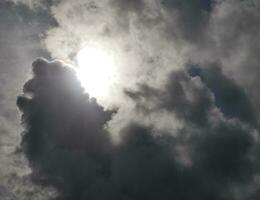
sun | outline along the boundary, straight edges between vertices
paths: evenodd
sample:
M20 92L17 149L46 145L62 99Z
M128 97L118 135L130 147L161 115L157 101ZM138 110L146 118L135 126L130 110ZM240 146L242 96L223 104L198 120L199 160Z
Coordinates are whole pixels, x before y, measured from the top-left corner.
M111 52L99 46L86 46L79 51L76 57L78 68L76 71L78 77L82 85L86 91L91 97L100 98L107 98L110 91L111 87L115 82L116 76L116 67L114 57Z

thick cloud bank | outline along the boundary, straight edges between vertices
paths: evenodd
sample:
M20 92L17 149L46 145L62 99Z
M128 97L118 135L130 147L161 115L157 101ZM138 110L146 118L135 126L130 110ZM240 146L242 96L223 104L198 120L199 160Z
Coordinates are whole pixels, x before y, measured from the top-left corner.
M258 155L260 112L260 66L260 0L254 0L6 0L0 0L0 185L0 199L15 197L20 200L46 200L58 193L59 199L145 199L149 193L151 198L164 199L180 196L187 199L189 191L193 199L205 199L208 193L214 199L228 199L251 200L259 199ZM64 73L50 72L62 64L53 63L51 68L45 67L35 70L33 81L28 82L25 87L25 95L18 100L23 116L24 133L19 135L23 128L20 124L20 112L14 104L24 82L28 79L31 61L38 57L44 57L50 59L60 59L69 63L77 63L76 55L82 48L90 46L101 48L115 59L116 80L109 92L108 98L97 97L97 102L102 102L102 106L98 105L81 91L79 84L72 72ZM117 105L117 112L104 111L102 107L106 108ZM19 147L22 138L22 152Z
M83 93L83 89L72 70L64 65L60 61L49 62L43 59L38 59L33 64L33 68L34 78L28 81L24 86L24 96L17 97L17 105L23 113L22 120L26 130L23 134L22 147L25 152L33 170L33 175L36 181L56 186L63 196L69 199L79 199L83 198L86 189L91 187L99 182L104 182L107 178L109 167L111 149L109 138L107 132L103 130L103 125L110 119L112 112L104 111L93 99L89 99L88 95Z
M23 90L24 94L18 97L17 104L22 113L22 121L24 128L21 144L32 169L32 177L35 182L44 186L53 186L57 188L58 194L57 199L68 200L111 200L170 200L175 199L189 200L193 199L208 200L249 200L259 198L259 146L257 125L251 104L243 90L232 79L225 77L220 68L212 64L205 70L189 65L186 70L180 70L174 71L170 74L164 87L160 89L143 84L135 90L126 90L125 95L129 97L135 106L132 111L137 116L144 116L140 119L129 116L119 130L120 142L114 144L111 138L113 129L107 129L108 122L117 121L123 113L119 111L106 111L85 93L71 68L60 61L49 61L42 59L37 59L33 64L33 78L26 83ZM160 112L173 124L171 116L178 120L181 125L174 129L161 129L160 120L151 119ZM145 123L145 118L150 118L153 123ZM231 100L230 95L236 97Z

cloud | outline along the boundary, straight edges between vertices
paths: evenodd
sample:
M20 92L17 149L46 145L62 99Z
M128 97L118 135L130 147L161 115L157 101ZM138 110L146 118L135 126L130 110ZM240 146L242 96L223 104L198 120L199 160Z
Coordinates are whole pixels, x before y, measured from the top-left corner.
M112 140L113 132L108 132L106 126L122 114L103 109L94 99L90 99L81 87L72 68L59 61L50 62L44 59L37 59L32 63L34 76L24 86L24 94L17 99L17 104L23 114L21 119L25 129L23 134L22 147L30 164L33 180L37 183L56 187L59 199L127 199L131 200L152 199L170 199L174 198L188 200L192 198L203 199L238 199L244 197L248 199L257 194L246 187L257 188L256 178L258 173L258 131L238 113L229 114L221 111L221 107L229 103L225 94L219 95L208 79L212 75L207 71L199 76L195 76L183 70L173 71L168 77L166 85L159 89L144 85L140 86L136 91L128 90L125 94L133 101L136 120L129 115L119 130L120 141L116 144ZM159 120L148 124L144 120L154 113L165 113L169 116L173 115L184 124L177 129L160 129ZM217 76L224 84L231 85L230 92L243 92L234 83L223 75L220 70L216 72ZM236 190L245 192L237 198ZM137 118L140 112L145 118ZM171 117L167 119L175 123Z
M37 186L31 183L30 179L24 180L30 172L30 169L27 164L27 161L22 153L19 153L20 135L22 128L20 125L20 114L16 106L17 93L19 93L24 80L28 79L29 73L28 66L35 57L42 56L49 57L49 54L43 46L40 40L44 34L45 30L53 26L54 22L49 13L42 11L36 12L21 4L17 5L11 2L4 0L0 2L0 87L0 161L0 175L1 185L15 195L20 200L30 200L35 199L35 196L43 200L48 199L48 190L44 190L46 197L45 199L40 195L39 191L41 191ZM38 196L34 194L38 192Z
M2 23L1 34L16 33L21 29L26 31L22 37L15 34L8 37L9 42L16 38L12 44L3 45L2 55L9 62L3 65L8 71L13 59L23 55L15 65L16 67L25 66L28 61L41 54L75 63L75 56L80 49L95 42L112 51L116 58L119 81L109 103L118 107L116 114L107 110L85 94L72 69L62 62L39 59L33 63L33 78L24 85L24 96L19 97L17 103L23 114L22 120L25 130L22 136L22 148L30 165L33 181L43 186L53 186L57 189L59 199L127 199L131 200L148 199L232 199L236 200L255 199L259 196L259 100L259 43L259 5L258 1L214 0L197 0L191 1L181 0L136 0L130 1L120 0L98 1L79 0L71 1L16 1L16 11L6 16L4 8L1 20L21 21L19 28L8 29L9 23ZM7 111L2 113L4 126L0 127L7 137L13 114ZM35 50L41 45L34 41L40 39L48 52L40 50L35 54ZM6 159L1 159L2 169L11 162ZM17 48L15 56L9 57L9 52L13 52L13 47ZM20 85L24 77L20 77L13 85ZM3 74L0 82L6 85L7 80ZM2 100L1 105L9 105L8 100ZM4 91L11 91L16 94L9 85ZM20 178L11 177L18 185ZM33 26L25 25L28 19ZM34 192L40 191L33 184ZM31 37L31 32L34 40L26 40ZM20 5L29 5L30 9ZM29 53L22 48L30 49ZM16 77L15 69L12 78Z
M159 110L165 110L169 112L174 112L178 120L179 119L183 119L188 120L197 124L202 124L206 123L208 118L208 114L213 110L214 106L212 102L212 96L210 92L205 87L198 78L191 79L183 70L171 73L168 83L165 85L165 90L149 88L150 87L146 85L142 85L141 90L136 92L127 91L126 93L133 99L137 102L138 107L144 110L146 109L147 102L155 100L154 108L153 106L149 111L156 112ZM140 102L139 103L140 98L145 98Z
M259 3L253 0L241 1L229 0L225 1L217 0L202 0L184 1L176 0L152 1L142 0L126 1L120 0L100 1L78 0L73 2L65 0L66 1L48 1L51 6L47 9L56 21L57 25L46 30L46 34L42 39L52 57L65 60L71 62L75 62L75 56L80 49L94 41L112 51L118 58L117 63L119 67L120 79L116 93L120 93L125 86L132 86L143 81L152 84L161 84L162 78L173 69L182 68L188 60L205 66L205 62L220 62L223 73L233 77L252 97L254 109L258 109L259 96L257 92L258 78L255 72L258 71L258 53L259 45L255 41L259 36ZM34 1L40 4L42 0ZM113 99L111 105L117 100ZM149 77L153 77L151 81Z
M203 37L194 49L190 51L191 58L189 59L196 63L203 63L202 65L207 66L209 62L218 62L224 74L230 78L234 79L237 84L241 86L248 95L252 103L252 107L259 113L258 108L259 97L258 96L258 84L258 63L259 63L257 54L259 47L259 43L255 42L259 36L259 21L260 17L259 12L259 3L256 1L217 1L211 15L210 22L207 28L207 37Z
M17 5L24 5L28 7L33 10L38 10L38 11L42 9L47 9L52 6L51 5L56 3L57 2L59 1L57 0L50 0L46 1L42 0L4 0L4 2L11 2Z
M167 16L166 20L169 28L166 32L171 32L175 35L191 42L199 42L201 37L206 33L207 28L212 10L213 10L215 1L213 0L195 0L191 1L171 0L162 0L162 5L167 12ZM176 18L176 21L171 19ZM178 29L175 28L178 27Z
M109 172L109 155L111 150L109 136L107 132L102 128L111 117L113 111L105 111L96 103L94 99L89 99L88 95L83 93L83 89L80 85L73 70L58 61L49 62L43 59L39 59L33 62L33 69L34 77L24 85L24 96L18 97L17 102L18 106L23 113L22 120L26 128L23 136L21 145L28 159L33 170L34 178L41 183L46 183L56 186L64 198L82 198L87 187L92 187L99 181L106 181L106 177Z
M150 88L144 85L140 86L139 90L135 91L127 91L126 93L136 104L136 110L143 112L145 116L152 117L151 113L158 113L164 110L183 122L183 126L176 130L172 129L161 131L158 122L151 121L149 129L138 128L128 132L131 136L137 134L135 140L135 147L133 152L138 151L135 156L131 155L132 161L136 158L137 171L135 176L131 174L126 180L132 180L133 176L136 178L136 187L131 191L137 195L132 199L138 199L140 194L143 198L156 199L170 199L175 198L190 199L194 198L203 199L249 199L256 194L255 191L247 191L247 185L255 189L258 183L253 182L258 173L258 163L256 159L258 150L258 131L246 123L249 119L239 112L232 112L232 116L229 112L221 111L225 106L230 105L232 110L232 104L240 104L241 101L246 101L243 91L230 80L223 75L219 69L212 66L212 68L207 68L205 72L201 70L201 78L198 76L191 76L186 72L181 70L173 72L169 77L168 82L163 89ZM168 158L166 166L169 167L169 171L163 168L165 163L159 159L154 161L155 163L149 163L152 159L158 152L153 152L151 158L146 151L146 143L143 141L144 135L149 135L153 140L145 138L149 141L152 141L166 149L165 153L158 153L162 158L166 154ZM244 109L248 112L252 112L248 116L254 115L248 104L242 104L241 113ZM214 79L211 79L212 73L222 83L214 86ZM228 97L230 93L237 96L231 104ZM141 171L142 161L149 164ZM141 181L148 177L154 179L144 183ZM228 92L218 93L223 88L227 88ZM237 198L236 190L242 190L245 194L239 193ZM152 192L143 191L139 188L147 188ZM155 179L152 172L148 175L150 168L154 170ZM139 159L143 152L147 157ZM141 150L136 150L138 143ZM159 172L152 166L159 167ZM168 177L167 181L161 177ZM127 174L127 170L122 175ZM131 171L130 166L128 170Z
M4 187L2 186L0 186L0 196L2 200L15 200L16 198L13 194Z
M199 76L202 80L210 89L214 95L217 107L228 117L236 117L243 121L247 122L254 126L257 126L257 118L256 113L253 108L252 102L247 95L244 89L238 86L236 82L231 78L225 76L222 71L220 67L217 63L213 63L202 70L194 65L189 66L189 71L192 76Z
M129 3L121 1L82 1L78 0L73 2L69 1L63 1L58 4L51 7L51 13L59 25L46 31L46 36L43 41L53 58L56 58L71 62L76 64L76 54L85 46L96 44L108 51L116 58L116 69L120 75L118 78L118 82L111 93L116 94L120 98L111 98L109 104L116 104L123 101L122 90L126 85L134 87L137 82L150 82L151 84L160 85L165 74L173 69L181 67L183 52L182 48L176 50L174 47L177 41L173 36L167 36L165 28L169 26L165 21L166 16L164 16L165 12L159 3L152 1L136 1Z

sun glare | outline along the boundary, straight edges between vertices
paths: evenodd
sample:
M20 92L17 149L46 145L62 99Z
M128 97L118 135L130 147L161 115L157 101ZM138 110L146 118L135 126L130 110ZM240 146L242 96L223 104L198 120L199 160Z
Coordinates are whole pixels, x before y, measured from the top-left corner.
M87 46L80 50L77 55L77 65L78 63L77 75L82 85L85 89L88 94L92 97L99 98L106 98L108 94L112 84L114 83L116 74L115 65L114 59L110 52L100 47L92 46Z

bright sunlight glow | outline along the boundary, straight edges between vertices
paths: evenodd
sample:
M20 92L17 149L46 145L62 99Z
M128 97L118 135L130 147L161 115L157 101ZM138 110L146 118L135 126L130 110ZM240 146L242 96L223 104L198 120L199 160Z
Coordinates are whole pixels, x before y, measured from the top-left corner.
M92 46L86 46L78 52L77 57L77 63L79 68L77 70L77 75L82 85L86 91L91 97L100 98L106 98L109 92L111 85L114 83L116 74L115 65L114 59L110 52L100 47Z

